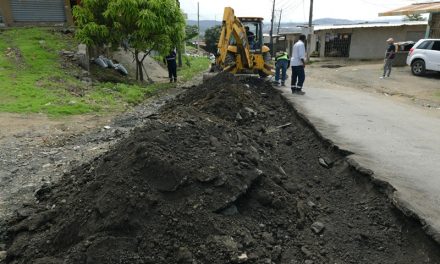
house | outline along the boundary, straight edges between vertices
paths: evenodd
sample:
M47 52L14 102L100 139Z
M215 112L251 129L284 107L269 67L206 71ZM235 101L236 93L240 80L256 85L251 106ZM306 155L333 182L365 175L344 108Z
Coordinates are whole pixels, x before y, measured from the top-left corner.
M283 50L288 51L290 57L290 55L291 51L294 44L298 39L301 34L307 35L307 28L303 27L297 27L295 28L289 28L288 31L282 32L277 34L273 36L274 49L277 51ZM269 34L264 34L264 43L269 46L270 40L270 38Z
M413 4L389 11L381 13L379 13L379 16L393 16L408 15L425 14L429 14L429 18L425 32L426 32L424 38L440 38L440 1L430 1L432 2L419 3Z
M384 57L384 52L386 45L386 40L392 36L397 42L404 41L417 41L425 36L427 21L415 21L413 22L389 23L368 23L351 25L319 26L314 26L314 35L312 39L312 51L316 51L320 57L341 57L353 59L379 59Z
M76 4L78 1L70 0L0 0L0 22L5 26L15 26L38 25L62 25L64 26L73 25L73 19L72 15L71 4Z

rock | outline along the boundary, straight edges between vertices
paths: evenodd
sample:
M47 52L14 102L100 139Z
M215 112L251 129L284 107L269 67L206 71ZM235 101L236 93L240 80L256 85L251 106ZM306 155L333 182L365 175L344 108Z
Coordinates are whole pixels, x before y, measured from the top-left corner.
M103 126L105 127L103 128L107 130L111 128L110 126Z
M46 48L47 44L46 46L46 41L45 40L41 40L40 39L39 44L42 48Z
M270 244L271 244L275 243L275 239L273 238L272 234L271 234L267 232L263 232L261 235L262 239L266 242Z
M0 251L0 261L4 261L6 259L7 253L6 251Z
M320 157L318 160L320 165L323 167L328 169L329 167L328 163L322 158Z
M243 108L249 113L249 115L253 116L257 116L257 111L254 110L254 109L247 107Z
M315 263L311 260L307 260L303 263L306 264L312 264Z
M209 137L211 138L209 138L211 146L216 147L221 147L221 145L219 141L216 137L212 136Z
M288 193L293 194L297 193L299 190L298 186L291 182L287 182L283 184L284 188Z
M307 257L311 257L313 254L306 246L302 246L301 249L301 250Z
M213 239L216 243L223 247L226 251L233 252L239 251L238 250L238 245L231 236L214 236Z
M218 176L212 173L211 174L205 173L199 173L197 176L197 180L203 183L205 183L213 181L218 178Z
M237 261L239 263L243 263L247 261L248 259L248 257L246 253L242 253L242 254L238 256Z
M325 228L325 225L321 222L318 221L314 222L311 226L312 231L316 234L318 234L322 232Z
M34 194L37 199L38 200L39 200L43 199L46 195L50 193L52 189L49 185L45 183L45 184L42 185L41 188L36 191L35 194Z
M221 211L220 214L227 216L231 216L235 215L239 213L238 209L235 204L232 204L232 205Z
M277 245L273 247L271 254L271 258L274 259L279 259L281 255L282 251L282 247L279 245Z
M192 263L193 261L193 256L189 249L185 247L180 247L177 253L177 259L178 263Z
M236 118L236 120L243 120L243 118L240 113L237 113Z
M308 201L307 204L309 207L314 208L316 207L316 204L314 202L310 201Z

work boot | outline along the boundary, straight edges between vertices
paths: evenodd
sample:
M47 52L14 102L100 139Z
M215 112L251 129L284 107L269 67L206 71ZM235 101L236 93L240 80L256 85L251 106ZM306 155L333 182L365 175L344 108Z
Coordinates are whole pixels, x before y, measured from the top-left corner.
M174 78L174 82L176 83L177 82L177 78Z
M285 87L285 82L281 82L281 86L284 87Z
M297 87L293 85L291 87L292 94L296 93L297 89Z
M174 82L173 81L172 77L170 80L170 83Z
M300 88L297 88L296 90L296 94L303 95L305 94L304 90L303 92L301 86Z

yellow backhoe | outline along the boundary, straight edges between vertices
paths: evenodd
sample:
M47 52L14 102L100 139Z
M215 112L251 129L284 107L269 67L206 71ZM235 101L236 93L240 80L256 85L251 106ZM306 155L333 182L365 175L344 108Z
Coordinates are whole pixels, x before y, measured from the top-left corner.
M273 68L271 65L271 59L270 50L267 46L263 45L263 18L255 17L235 17L234 10L230 7L226 7L224 10L221 33L218 44L218 50L215 63L212 68L212 71L225 71L241 75L248 75L257 74L262 77L273 75Z

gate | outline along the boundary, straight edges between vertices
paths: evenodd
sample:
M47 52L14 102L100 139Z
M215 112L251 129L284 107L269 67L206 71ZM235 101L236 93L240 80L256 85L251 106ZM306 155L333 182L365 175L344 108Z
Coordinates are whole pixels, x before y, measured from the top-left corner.
M14 22L66 22L65 5L65 0L11 0L11 6L12 14Z

